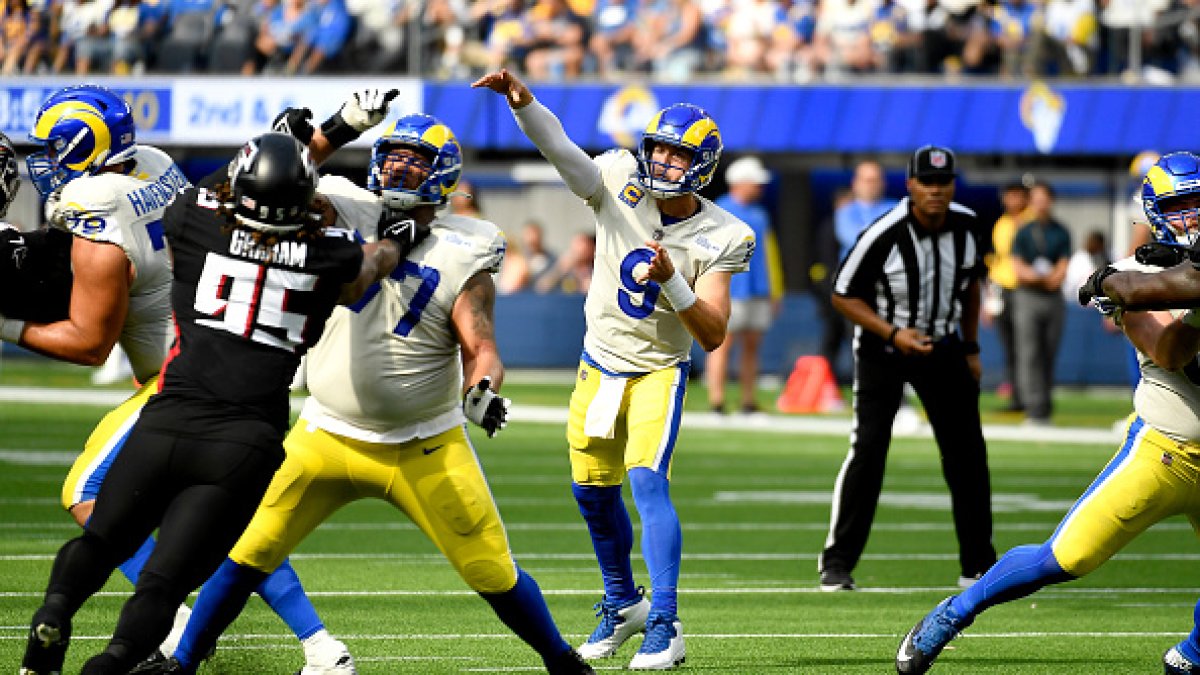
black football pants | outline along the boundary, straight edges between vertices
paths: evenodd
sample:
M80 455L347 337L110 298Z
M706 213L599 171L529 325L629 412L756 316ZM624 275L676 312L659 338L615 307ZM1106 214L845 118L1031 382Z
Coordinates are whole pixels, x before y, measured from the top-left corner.
M139 577L134 595L126 602L101 667L89 662L83 673L124 673L155 650L171 629L177 606L217 569L250 520L283 457L282 447L262 447L229 441L202 440L135 427L106 475L84 535L65 544L56 558L47 590L47 607L69 618L88 597L100 589L119 563L129 558L158 526L158 543Z
M911 383L926 410L940 452L943 474L949 489L963 576L972 576L985 571L997 560L993 546L989 472L978 407L979 387L967 365L961 342L954 338L937 344L931 356L909 357L885 351L872 340L855 348L854 416L850 450L835 483L830 530L820 562L820 569L854 570L865 547L880 496L894 419L901 403L905 382Z

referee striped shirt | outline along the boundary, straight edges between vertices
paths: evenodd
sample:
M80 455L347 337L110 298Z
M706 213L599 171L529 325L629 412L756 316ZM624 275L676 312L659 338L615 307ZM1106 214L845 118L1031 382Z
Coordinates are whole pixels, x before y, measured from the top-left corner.
M832 292L839 295L863 299L885 321L903 328L916 328L936 341L958 332L965 292L971 281L983 273L975 232L977 219L973 210L952 201L943 228L934 234L923 228L910 213L910 200L906 197L864 230L837 271Z

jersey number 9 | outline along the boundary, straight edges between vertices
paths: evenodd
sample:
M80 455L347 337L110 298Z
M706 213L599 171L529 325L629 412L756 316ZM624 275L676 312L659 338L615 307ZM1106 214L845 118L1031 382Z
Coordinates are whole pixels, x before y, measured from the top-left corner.
M632 318L640 320L645 318L653 312L660 292L660 285L656 282L648 280L643 283L636 281L633 273L634 267L641 263L649 264L654 255L652 250L645 248L638 248L626 255L620 266L620 277L623 288L618 289L618 304L622 311ZM635 304L634 294L641 294L640 302Z

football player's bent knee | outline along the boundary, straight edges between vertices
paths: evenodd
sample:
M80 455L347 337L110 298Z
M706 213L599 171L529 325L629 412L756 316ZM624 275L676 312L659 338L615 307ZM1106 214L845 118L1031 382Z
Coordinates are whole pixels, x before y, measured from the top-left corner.
M488 594L505 593L516 585L517 579L516 568L511 558L506 555L501 558L491 558L472 560L467 562L461 566L460 573L465 582L476 592Z
M1051 556L1061 570L1076 578L1085 576L1099 567L1109 556L1100 551L1088 550L1078 547L1053 547Z
M263 536L253 530L246 530L229 554L229 558L238 565L269 574L281 565L286 558L289 552L278 540Z

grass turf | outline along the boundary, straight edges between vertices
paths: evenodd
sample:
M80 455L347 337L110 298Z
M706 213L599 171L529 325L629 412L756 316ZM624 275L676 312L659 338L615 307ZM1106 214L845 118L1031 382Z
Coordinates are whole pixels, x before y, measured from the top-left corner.
M930 607L954 590L957 551L936 453L929 440L900 440L894 444L875 530L856 574L862 592L824 595L815 591L815 559L825 537L829 491L845 452L847 439L731 431L688 432L685 419L675 466L673 495L685 529L680 608L688 643L687 671L723 673L889 673L897 641ZM330 629L350 646L363 673L537 672L538 658L503 627L405 518L381 503L358 503L344 510L302 544L293 561ZM1142 673L1158 671L1160 654L1189 630L1197 591L1189 575L1198 554L1186 520L1174 519L1148 532L1091 577L992 609L942 655L935 673ZM94 406L5 404L0 411L0 663L18 663L28 619L40 600L54 551L76 531L56 502L69 457L104 411ZM587 535L570 496L562 427L516 422L496 439L476 438L476 446L507 524L513 552L546 591L551 610L571 643L579 643L595 624L590 607L599 597L599 580ZM995 497L997 549L1043 540L1115 449L1109 446L992 442L990 447ZM303 656L283 624L255 599L224 638L217 656L201 672L213 674L295 672ZM130 585L118 575L78 615L66 672L74 672L88 655L101 649ZM1059 404L1104 427L1126 411L1118 397L1066 397ZM565 386L512 384L510 395L562 393ZM600 670L621 670L636 649L636 637ZM634 571L642 584L647 578L639 556ZM13 383L9 360L0 384Z

